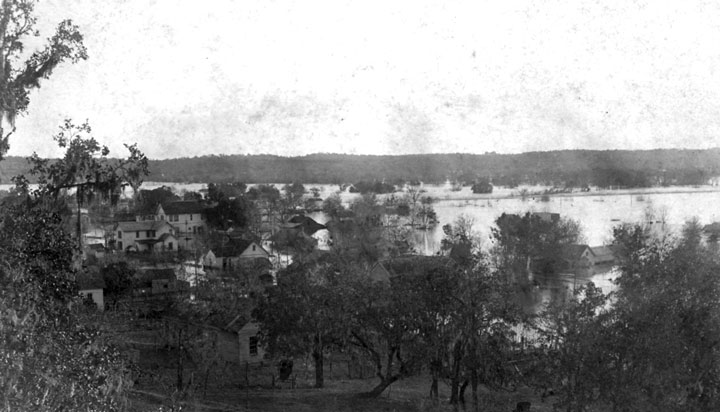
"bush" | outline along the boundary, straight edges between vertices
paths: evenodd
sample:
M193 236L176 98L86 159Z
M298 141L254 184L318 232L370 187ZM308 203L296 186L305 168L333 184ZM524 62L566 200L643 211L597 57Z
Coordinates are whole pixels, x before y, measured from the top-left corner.
M492 193L493 189L493 185L490 183L488 179L483 179L481 180L476 182L472 185L471 190L472 190L474 194L487 194Z

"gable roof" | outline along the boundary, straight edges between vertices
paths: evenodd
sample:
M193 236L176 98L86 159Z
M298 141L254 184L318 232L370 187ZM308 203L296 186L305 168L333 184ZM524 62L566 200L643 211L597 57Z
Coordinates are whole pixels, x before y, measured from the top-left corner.
M160 236L158 240L161 242L164 242L167 238L177 239L172 233L164 233L164 234Z
M126 221L118 222L116 226L117 229L126 232L141 231L154 230L158 230L166 225L172 228L172 227L168 222L164 221L146 220L148 221Z
M368 275L371 280L375 282L385 283L389 283L391 275L390 275L389 271L385 268L381 262L376 262L370 269L368 272Z
M588 245L582 244L571 244L563 246L562 252L562 256L566 259L573 260L579 259L586 250L590 250L590 253L593 253L592 249Z
M289 223L300 224L303 230L306 234L311 235L315 233L320 230L327 229L326 226L319 223L313 219L307 216L301 215L296 215L289 220Z
M193 214L200 214L206 208L204 204L198 201L175 201L162 204L162 207L166 215Z
M240 238L227 237L225 242L220 243L216 243L210 247L211 250L216 257L239 257L254 244L257 247L255 251L261 251L268 256L270 255L260 244L252 240Z

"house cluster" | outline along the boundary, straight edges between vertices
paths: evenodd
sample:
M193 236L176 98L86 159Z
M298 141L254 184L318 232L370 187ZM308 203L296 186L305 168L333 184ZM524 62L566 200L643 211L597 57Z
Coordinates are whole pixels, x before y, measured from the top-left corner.
M141 252L150 251L172 251L180 249L192 249L199 246L198 238L208 229L203 215L204 205L197 201L175 201L163 204L159 204L149 211L141 211L132 216L132 220L116 222L113 233L115 237L110 237L110 242L116 250Z
M193 287L205 281L216 281L223 285L222 292L243 296L251 286L265 287L275 284L275 274L279 266L290 261L278 258L281 253L294 254L300 248L315 250L327 245L322 240L322 232L327 232L326 227L301 214L283 222L276 217L264 217L260 237L237 230L214 230L208 226L204 213L207 203L196 201L171 201L131 214L117 214L111 225L92 227L91 219L87 218L88 230L83 238L88 276L80 282L80 292L88 304L95 304L101 311L115 302L104 294L106 287L102 279L101 267L108 257L121 255L135 270L132 292L129 297L132 308L152 314L155 302L162 302L172 295L198 300ZM204 331L216 337L226 360L238 359L242 362L261 362L264 353L257 336L258 326L249 321L249 316L239 316L228 325L199 325Z

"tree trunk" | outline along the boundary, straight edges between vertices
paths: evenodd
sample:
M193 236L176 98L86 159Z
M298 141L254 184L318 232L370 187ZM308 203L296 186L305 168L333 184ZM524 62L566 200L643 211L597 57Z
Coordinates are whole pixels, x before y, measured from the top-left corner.
M458 403L459 399L460 375L461 369L462 352L462 348L460 342L456 342L453 349L453 373L451 377L451 389L450 404L455 405Z
M324 368L323 359L323 355L322 351L313 351L312 355L314 360L315 370L315 388L322 388L324 385L324 381L323 366Z
M382 379L380 383L370 391L364 394L365 396L370 398L374 398L378 397L381 393L393 383L400 378L397 376L390 376Z
M478 392L478 379L477 370L473 369L472 368L470 376L470 382L472 397L473 411L475 412L479 411Z
M182 329L178 329L178 338L177 342L178 344L177 349L178 347L177 368L177 376L176 387L178 392L182 391L183 387L184 360L182 344Z
M460 404L462 404L464 410L465 408L465 403L466 405L465 398L465 392L469 383L469 380L465 379L467 380L464 380L460 388L459 393L459 400Z
M76 229L77 233L77 239L79 251L82 252L83 242L82 244L82 239L81 212L81 206L79 198L77 200L77 225Z
M432 376L432 381L430 384L430 397L433 401L437 401L438 397L439 397L438 392L438 379L440 376L440 360L434 358L430 363L430 372Z

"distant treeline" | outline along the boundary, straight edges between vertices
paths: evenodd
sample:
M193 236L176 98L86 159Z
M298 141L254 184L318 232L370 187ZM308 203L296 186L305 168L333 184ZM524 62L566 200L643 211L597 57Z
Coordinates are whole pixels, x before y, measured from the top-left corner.
M329 154L316 154L299 157L285 157L269 155L232 155L208 156L151 161L149 181L180 182L223 182L284 183L295 182L336 184L375 181L394 183L408 181L421 181L427 183L441 183L448 180L467 185L489 178L493 185L514 186L521 184L538 184L571 187L597 186L602 187L646 187L668 185L697 185L707 183L710 178L720 175L720 149L698 150L663 149L646 151L624 151L620 150L602 151L576 150L537 152L518 154L432 154L385 156ZM9 183L12 176L28 170L24 158L10 157L0 162L0 178L3 183Z

